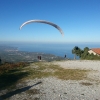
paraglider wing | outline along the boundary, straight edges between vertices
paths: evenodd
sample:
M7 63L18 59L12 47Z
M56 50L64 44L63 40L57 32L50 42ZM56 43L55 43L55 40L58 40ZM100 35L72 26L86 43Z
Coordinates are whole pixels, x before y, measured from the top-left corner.
M37 22L38 23L43 23L51 25L58 29L63 36L64 34L61 28L57 25L51 22L50 22L43 20L30 20L25 22L20 26L20 30L24 25L31 23Z

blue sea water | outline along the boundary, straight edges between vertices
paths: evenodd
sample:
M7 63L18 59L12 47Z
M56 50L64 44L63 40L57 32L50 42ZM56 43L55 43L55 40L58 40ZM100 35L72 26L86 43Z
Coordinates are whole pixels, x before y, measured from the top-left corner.
M100 43L13 43L9 45L11 46L18 47L18 50L21 51L36 52L45 53L49 54L53 54L57 56L64 57L66 53L67 58L73 59L74 57L74 55L72 53L72 49L76 46L77 46L82 49L86 48L84 47L89 47L90 49L93 48L100 48ZM78 60L78 57L77 58Z

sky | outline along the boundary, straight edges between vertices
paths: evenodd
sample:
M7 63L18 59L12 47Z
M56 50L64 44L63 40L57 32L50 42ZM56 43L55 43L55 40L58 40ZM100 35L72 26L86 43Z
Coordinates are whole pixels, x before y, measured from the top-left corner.
M100 0L0 0L0 41L11 42L59 42L63 43L70 42L100 42ZM54 23L61 27L64 33L64 36L62 36L58 30L52 26L46 24L40 23L33 23L26 25L20 30L19 29L20 26L26 21L30 20L34 20L35 19L46 20Z

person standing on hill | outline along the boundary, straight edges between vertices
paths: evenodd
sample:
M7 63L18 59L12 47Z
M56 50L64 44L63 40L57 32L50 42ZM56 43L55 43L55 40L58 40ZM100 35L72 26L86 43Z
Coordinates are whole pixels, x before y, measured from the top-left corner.
M1 61L2 61L0 57L0 63L1 65Z
M36 57L39 59L37 60L41 60L41 56Z
M41 61L41 57L40 55L40 59Z
M66 53L65 56L64 58L66 58Z

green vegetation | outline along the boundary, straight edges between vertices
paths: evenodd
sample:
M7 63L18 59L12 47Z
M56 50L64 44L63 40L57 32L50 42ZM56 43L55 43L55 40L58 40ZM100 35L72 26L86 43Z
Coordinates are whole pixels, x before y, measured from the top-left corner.
M70 80L68 79L73 80L84 80L82 79L86 78L86 73L87 71L86 70L74 69L65 69L61 68L63 69L57 71L54 73L56 77L57 77L64 80Z
M76 59L76 55L77 56L81 57L81 54L84 52L77 46L75 46L72 50L72 54L75 54L74 59Z
M51 64L53 63L47 63L42 62L38 63L33 63L35 64L31 66L33 66L33 69L32 67L28 68L30 67L26 68L25 69L25 70L29 70L30 75L26 78L33 78L31 79L38 78L39 78L51 76L56 77L63 80L70 80L68 79L73 80L83 80L85 77L86 79L86 77L88 70L73 69L66 69L62 68L57 65ZM34 69L34 66L38 66L36 67Z
M22 65L22 63L12 64L5 64L1 66L0 67L1 68L0 71L0 89L9 88L13 87L12 88L16 85L16 84L20 82L24 82L25 80L30 79L40 78L52 76L52 77L56 77L63 80L83 80L84 78L86 79L88 71L89 72L88 70L72 69L66 69L62 68L57 65L52 64L52 62L37 62L26 66L27 65L23 63Z
M28 72L22 72L23 68L24 67L28 65L25 63L18 63L14 64L6 63L2 65L0 65L0 90L6 88L14 86L19 80L28 75Z
M80 57L80 59L93 60L100 60L100 56L92 54L90 54L88 53L89 49L90 48L86 47L82 50L77 46L76 46L72 49L72 53L75 54L76 57L76 55Z

